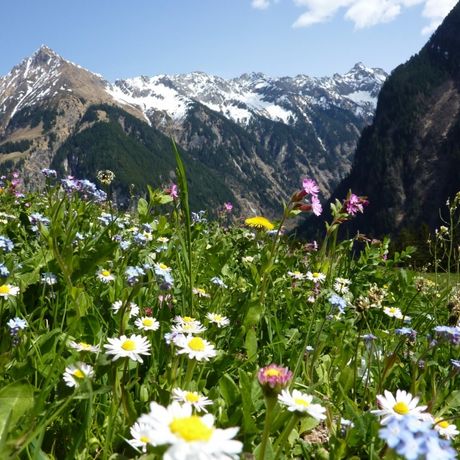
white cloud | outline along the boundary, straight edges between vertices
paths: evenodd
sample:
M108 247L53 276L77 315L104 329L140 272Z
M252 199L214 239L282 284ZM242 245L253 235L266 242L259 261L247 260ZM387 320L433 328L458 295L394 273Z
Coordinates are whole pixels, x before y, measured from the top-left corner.
M432 33L458 1L456 0L293 0L296 5L300 7L306 8L306 11L297 18L292 27L307 27L319 23L325 22L333 18L339 11L343 11L346 19L352 21L357 29L365 28L392 21L405 9L418 5L424 5L423 16L429 20L429 25L422 30L422 33L427 34ZM260 3L268 6L270 0L252 0L253 4Z
M251 4L253 8L258 9L267 9L270 5L270 0L252 0L252 2Z

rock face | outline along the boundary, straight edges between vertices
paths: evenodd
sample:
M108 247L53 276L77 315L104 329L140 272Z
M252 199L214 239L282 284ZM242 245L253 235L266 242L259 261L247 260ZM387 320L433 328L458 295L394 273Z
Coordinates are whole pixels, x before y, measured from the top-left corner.
M364 130L358 145L351 173L335 191L334 196L342 198L350 187L355 193L368 196L370 203L365 214L353 223L354 228L378 236L389 233L396 235L405 230L420 228L424 224L431 228L439 224L439 210L445 207L446 200L460 191L460 2L454 8L421 51L406 63L396 68L384 84L379 96L374 123Z
M94 176L93 168L113 168L116 163L123 172L117 176L143 187L149 175L153 184L168 183L174 178L174 164L161 149L167 148L166 137L174 137L191 169L206 171L217 189L222 190L218 197L232 199L243 212L278 213L280 204L297 187L302 176L316 177L326 197L350 169L354 149L361 130L371 122L378 93L387 75L380 69L370 69L360 63L344 75L337 74L329 78L312 78L305 76L274 78L255 73L228 80L198 72L172 76L141 77L109 83L101 77L65 60L47 47L43 47L0 79L0 172L13 168L22 169L27 182L34 185L39 179L39 169L53 165L65 173ZM201 188L196 195L204 197L203 207L216 204L199 179L190 177L195 186ZM129 184L125 183L119 186L126 189ZM147 174L145 165L152 169Z

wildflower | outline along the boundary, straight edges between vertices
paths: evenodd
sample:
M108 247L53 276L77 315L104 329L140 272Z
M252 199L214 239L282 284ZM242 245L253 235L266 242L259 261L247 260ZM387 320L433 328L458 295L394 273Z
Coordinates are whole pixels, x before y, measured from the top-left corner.
M104 269L100 269L97 273L97 277L100 281L104 283L108 283L114 280L115 280L115 276L108 270Z
M162 283L162 286L166 288L164 289L168 289L173 286L174 282L173 278L171 274L171 268L164 264L160 263L154 265L154 271L155 275L159 278Z
M166 193L170 195L173 199L177 199L179 195L178 192L178 186L175 184L171 184L170 188L165 190Z
M452 365L454 369L454 370L459 371L460 371L460 360L451 359L451 361L450 359Z
M307 279L316 283L321 283L325 281L326 277L326 275L322 273L318 272L314 272L308 271L306 275Z
M233 439L239 428L218 429L214 425L214 415L206 414L202 416L192 415L192 406L188 404L181 405L178 401L173 401L168 407L164 407L154 402L150 403L150 412L143 415L138 419L138 423L144 423L151 428L149 434L153 440L152 445L170 445L164 454L164 458L168 460L198 459L203 460L222 460L236 458L243 448L242 443Z
M377 402L380 409L370 411L378 416L384 416L381 421L381 424L384 425L393 418L401 418L410 415L425 421L430 415L424 412L428 406L417 406L420 397L413 397L411 393L398 389L395 396L387 390L384 391L384 395L377 395Z
M340 314L343 314L345 310L347 304L345 299L334 293L328 299L330 304L337 307L338 309Z
M206 316L209 320L210 322L214 323L220 328L224 327L230 324L230 322L228 318L219 314L208 312Z
M233 208L233 204L231 202L227 202L225 203L224 204L224 208L225 212L229 213L232 212Z
M241 259L243 263L253 263L254 261L254 257L252 256L243 256L245 257L241 257L243 258Z
M174 332L184 334L199 334L205 331L207 329L198 321L192 321L190 322L184 322L175 324L172 328L172 332Z
M133 302L129 302L129 318L133 317L138 316L140 310L138 305ZM121 307L122 307L123 303L122 301L118 300L119 301L115 301L112 305L112 308L115 314L117 314Z
M209 298L211 296L203 289L198 287L194 287L192 290L193 293L199 297L205 298Z
M141 277L145 275L145 272L142 267L136 266L128 266L125 271L125 276L128 283L131 286L139 282Z
M0 297L8 298L10 296L16 296L19 292L19 288L15 286L13 286L9 284L5 284L0 286Z
M447 439L451 439L460 434L460 432L455 425L451 424L446 420L441 419L439 418L435 418L435 420L434 429L439 432L440 435Z
M407 337L412 341L413 341L416 339L417 331L416 331L413 329L408 327L405 327L401 328L395 329L395 333L398 335L406 336Z
M312 196L311 201L312 212L317 216L320 216L322 212L322 206L319 199L318 200L317 196Z
M85 342L79 342L71 341L68 343L69 347L70 347L78 351L86 351L90 352L97 353L100 351L100 347L96 345L92 345Z
M10 272L6 266L2 263L0 263L0 278L7 278L10 274Z
M153 443L153 437L152 430L149 424L145 423L140 423L136 422L130 429L130 433L133 438L127 441L132 447L137 448L141 448L144 453L147 451L147 445Z
M36 232L39 230L39 226L41 225L46 226L50 224L50 220L39 213L32 213L28 218L30 223L32 224L32 228L31 226L32 231Z
M292 278L295 280L303 280L306 278L306 274L302 273L299 271L292 271L294 272L288 271L287 274Z
M143 316L145 317L138 318L136 319L135 324L136 326L142 330L150 331L154 331L158 330L159 326L159 322L154 318L150 316Z
M172 344L176 345L179 341L183 341L181 340L186 336L182 333L176 332L172 331L174 332L165 333L164 336L165 341L167 345L171 345Z
M293 374L287 367L283 367L276 364L271 364L268 366L264 367L259 370L257 376L259 383L266 394L279 394L281 390L285 388L291 380L293 376Z
M255 216L257 217L248 218L245 220L245 224L250 227L258 229L263 229L270 230L274 229L275 226L269 220L264 217L260 216Z
M349 286L351 285L351 281L348 279L337 277L334 282L333 289L338 293L343 295L349 292Z
M139 335L132 334L130 338L124 335L119 338L108 338L109 343L104 345L107 350L107 355L114 355L112 360L114 361L120 358L126 357L135 361L142 363L143 361L140 355L150 355L150 344L146 338Z
M302 182L302 188L305 193L309 195L317 196L320 190L316 182L312 179L305 178Z
M96 176L99 181L103 184L106 185L110 185L113 181L115 177L115 174L110 170L101 170L99 171L98 171Z
M57 177L57 173L56 170L52 169L45 168L41 170L41 173L47 178L55 178Z
M384 307L384 309L383 310L385 314L391 317L394 317L398 319L404 319L404 316L399 308L395 307Z
M376 340L377 340L377 338L374 334L370 333L369 334L365 334L360 337L363 338L366 343L370 343Z
M105 226L107 226L113 223L117 220L117 217L113 215L106 213L101 213L101 214L98 218L99 221Z
M13 250L14 246L13 242L7 237L3 236L0 235L0 249L7 253L11 252Z
M11 319L7 322L7 326L11 329L23 330L28 327L28 325L27 321L21 318L17 317L16 317L12 319Z
M179 388L174 388L172 391L172 397L174 401L177 401L183 404L189 404L193 406L197 411L202 412L200 411L207 412L206 406L212 404L212 401L207 398L201 394L195 391L185 391Z
M179 354L187 354L190 359L195 359L199 361L203 360L207 361L211 358L216 356L217 353L213 345L206 340L201 338L190 335L185 336L181 335L175 343L179 349L177 352Z
M216 276L212 278L211 277L211 282L216 285L223 288L227 288L227 286L223 281L222 279Z
M327 410L319 404L312 404L313 397L310 395L301 392L297 390L293 390L292 393L288 390L282 390L280 395L278 397L278 401L287 407L288 411L300 413L307 414L318 420L322 420L326 418L325 411Z
M63 378L67 386L72 387L78 387L83 380L87 378L90 378L94 376L94 371L92 366L81 362L66 367Z
M42 283L50 286L56 284L57 282L57 278L55 274L48 272L44 272L41 277L41 281Z
M364 197L360 197L352 193L351 193L345 202L344 205L347 213L353 216L357 214L358 212L363 213L364 211L364 206L368 205L368 200Z
M435 326L434 330L438 338L446 340L455 345L460 344L460 326Z

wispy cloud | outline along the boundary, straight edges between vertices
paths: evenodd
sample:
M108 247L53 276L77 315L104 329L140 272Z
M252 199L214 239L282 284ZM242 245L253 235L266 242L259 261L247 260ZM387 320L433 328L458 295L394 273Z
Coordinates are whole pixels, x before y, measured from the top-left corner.
M434 31L457 2L457 0L293 0L296 5L307 10L297 18L293 24L294 28L307 27L330 20L336 15L340 13L346 19L353 22L357 29L367 28L383 23L390 22L400 15L403 10L418 5L424 5L422 14L429 22L427 26L422 29L422 34L429 34ZM260 9L267 9L274 0L252 0L252 7Z

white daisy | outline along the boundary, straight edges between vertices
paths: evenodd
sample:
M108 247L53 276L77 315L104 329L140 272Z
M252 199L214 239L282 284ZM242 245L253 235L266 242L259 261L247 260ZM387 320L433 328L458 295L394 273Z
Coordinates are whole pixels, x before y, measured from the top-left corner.
M208 412L205 406L212 404L212 401L207 398L201 394L197 392L193 391L186 391L179 388L174 388L172 391L172 397L174 401L178 401L184 404L190 404L198 411Z
M340 294L345 294L349 292L349 286L351 285L351 281L350 280L345 278L337 277L334 282L334 283L333 287L336 292Z
M7 325L10 329L23 330L28 327L28 325L27 321L21 318L17 317L16 317L12 319L10 319L7 323Z
M150 316L145 316L135 320L135 325L142 330L150 331L154 331L158 330L160 324L159 323L156 319Z
M381 424L384 425L393 417L400 419L407 415L411 415L423 420L430 419L431 415L423 412L426 410L427 406L417 406L420 397L413 397L411 393L398 389L395 396L387 390L384 391L384 395L377 395L377 403L380 409L370 411L378 416L384 416L381 421Z
M190 334L198 334L204 332L206 329L201 323L197 321L192 321L194 322L183 323L179 323L175 325L173 325L171 329L173 333Z
M287 407L288 411L293 412L298 412L308 414L314 418L318 420L322 420L326 418L325 411L326 413L326 408L325 408L319 404L312 404L313 397L310 395L301 392L297 390L293 390L292 393L288 390L284 389L286 390L282 390L280 395L278 395L278 401L283 404Z
M230 322L228 318L219 314L215 313L209 313L205 316L209 319L210 322L214 323L220 328L224 327L230 324Z
M97 277L101 282L105 283L109 283L109 282L114 280L116 278L115 277L109 270L105 269L100 269L97 273Z
M127 441L129 444L135 448L140 448L144 454L147 450L147 445L152 443L153 439L152 430L149 424L141 423L136 422L130 429L130 433L133 438Z
M326 277L326 275L322 273L318 272L314 272L308 271L306 275L306 277L307 279L316 283L321 283L325 281Z
M208 361L210 357L215 357L217 353L213 345L207 341L199 337L195 337L191 335L186 336L179 336L175 342L178 348L177 354L187 354L190 359L195 359L199 361L204 360Z
M92 345L85 342L80 342L70 341L68 345L72 348L78 351L87 351L95 353L97 353L101 350L99 346Z
M175 316L173 321L177 324L186 324L193 323L200 324L200 322L195 318L188 316Z
M192 289L193 293L199 297L208 298L211 296L203 289L198 287L196 287Z
M92 378L94 375L94 371L92 366L81 362L79 362L74 365L69 365L71 366L66 367L65 371L63 375L63 378L67 386L72 387L78 387L83 380L87 378Z
M404 316L399 308L395 307L384 307L383 312L390 317L393 317L399 319L403 319L404 317Z
M446 420L444 420L440 418L435 418L435 423L434 427L439 433L439 434L447 439L452 439L460 433L460 432L457 428L456 425L451 424Z
M143 361L140 355L150 355L150 344L147 338L140 335L132 334L129 338L123 334L120 338L108 338L109 344L103 345L107 350L107 355L114 355L112 360L114 361L120 358L128 357L130 359L142 363Z
M181 405L176 400L166 408L156 403L152 402L150 406L151 412L140 417L138 422L147 424L151 429L151 435L153 439L152 445L171 445L163 455L164 460L198 459L203 460L228 460L237 458L243 447L242 443L233 439L239 428L218 429L214 425L214 416L206 413L204 416L192 415L192 407L188 404Z
M139 315L139 310L140 312L139 306L133 302L130 302L129 307L129 318L135 317ZM121 308L123 304L124 303L120 300L113 302L112 304L112 309L116 315L118 312Z
M165 244L169 242L169 238L165 237L158 237L157 240L159 242Z
M0 286L0 297L8 298L10 296L16 296L19 292L19 288L15 286L13 286L9 284L5 284Z
M299 271L292 271L294 272L289 271L287 272L290 277L296 280L304 280L307 276L306 274L302 273Z

